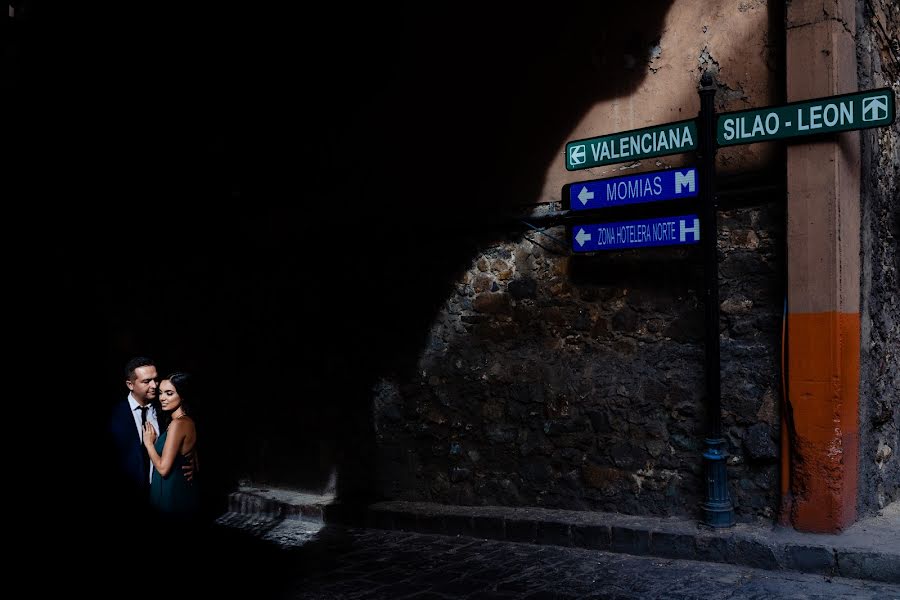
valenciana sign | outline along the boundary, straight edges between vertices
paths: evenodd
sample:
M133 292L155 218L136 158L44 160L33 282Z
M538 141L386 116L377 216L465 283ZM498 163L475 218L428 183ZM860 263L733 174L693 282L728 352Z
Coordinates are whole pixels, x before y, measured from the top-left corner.
M692 151L697 147L697 129L695 119L677 122L586 139L571 141L566 144L566 169L572 171L619 162Z

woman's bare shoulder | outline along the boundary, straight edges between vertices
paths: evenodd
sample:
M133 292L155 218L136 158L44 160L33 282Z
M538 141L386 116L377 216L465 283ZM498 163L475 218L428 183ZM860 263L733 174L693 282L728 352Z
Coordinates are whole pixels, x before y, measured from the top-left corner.
M193 432L196 430L195 423L191 417L186 415L184 416L173 420L169 427L172 433L185 434Z

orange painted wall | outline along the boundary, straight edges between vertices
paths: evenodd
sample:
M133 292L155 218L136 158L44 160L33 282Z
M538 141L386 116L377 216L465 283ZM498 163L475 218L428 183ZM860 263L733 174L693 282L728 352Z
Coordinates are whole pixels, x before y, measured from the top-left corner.
M791 521L808 531L829 532L846 527L854 522L856 515L857 470L858 452L859 355L860 318L858 313L823 312L808 314L788 314L789 335L792 341L789 359L789 397L794 431L792 453L792 473L793 501Z

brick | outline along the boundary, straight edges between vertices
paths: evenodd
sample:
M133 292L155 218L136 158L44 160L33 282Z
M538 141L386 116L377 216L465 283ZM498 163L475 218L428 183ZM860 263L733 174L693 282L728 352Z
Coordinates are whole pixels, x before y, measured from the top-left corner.
M533 543L537 542L537 523L533 521L525 520L507 519L505 523L505 529L506 539L510 541Z
M611 546L611 540L610 527L603 525L572 525L573 544L578 547L602 550L609 550Z
M651 546L653 551L653 555L681 559L694 559L697 553L695 547L694 537L690 535L661 532L652 532L651 537Z
M475 534L479 537L498 540L505 539L504 532L504 525L503 518L499 516L476 516L472 518Z
M567 546L572 545L571 533L569 524L560 522L545 521L539 523L538 532L538 539L540 543Z
M832 550L824 547L806 546L789 546L786 550L787 567L798 571L828 574L834 574L836 569L836 564L834 554Z
M649 554L650 542L650 536L648 531L638 530L625 527L612 527L611 534L611 549L616 552L622 552L637 555L644 555Z

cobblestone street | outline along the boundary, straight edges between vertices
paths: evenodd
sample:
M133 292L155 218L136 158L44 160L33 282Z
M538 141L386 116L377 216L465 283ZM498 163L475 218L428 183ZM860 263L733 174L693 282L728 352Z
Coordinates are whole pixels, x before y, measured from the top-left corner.
M471 600L511 598L538 599L621 599L654 598L691 599L846 598L900 600L900 586L875 582L784 571L771 571L714 563L642 557L580 549L370 529L323 528L298 520L277 521L256 516L228 514L218 520L220 530L233 542L261 544L267 559L258 558L261 589L250 583L244 592L257 597L324 599L374 599ZM225 562L239 561L243 548L231 549Z

